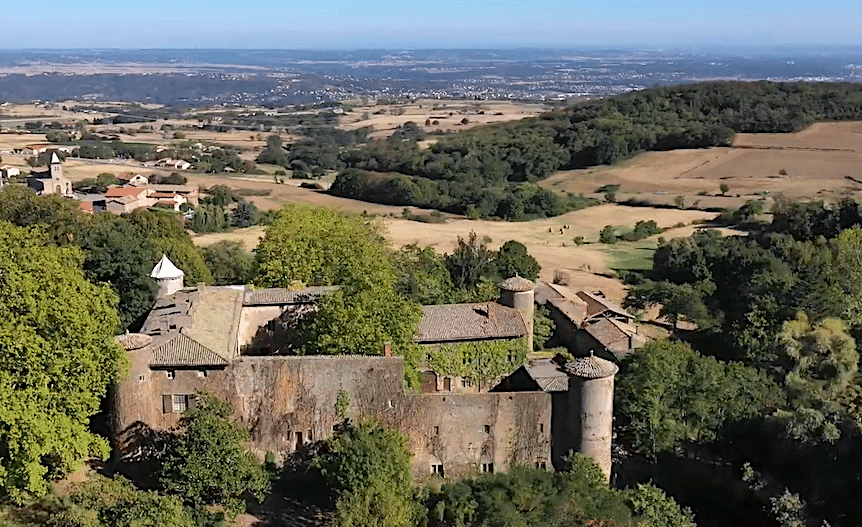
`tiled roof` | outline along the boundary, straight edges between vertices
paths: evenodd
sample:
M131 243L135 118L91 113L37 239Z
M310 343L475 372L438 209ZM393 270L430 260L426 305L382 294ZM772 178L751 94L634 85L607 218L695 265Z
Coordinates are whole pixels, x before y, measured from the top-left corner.
M419 323L417 341L421 343L520 337L526 335L527 329L520 314L517 310L492 302L487 303L423 306L423 313Z
M577 295L588 304L588 317L591 317L605 311L610 311L626 318L632 319L635 317L617 304L595 294L585 291L578 291Z
M182 333L179 333L156 348L153 352L150 364L151 367L192 367L215 366L226 366L229 361Z
M616 343L623 340L627 342L629 338L629 334L610 320L604 318L595 322L585 325L583 329L608 349Z
M531 281L516 275L516 276L507 279L500 284L500 288L503 289L516 292L524 292L533 290L535 288L535 284Z
M297 290L292 290L284 288L255 289L246 291L243 300L243 306L249 306L276 305L309 303L314 302L326 294L337 289L337 286L315 286Z
M594 356L591 352L590 356L576 358L565 365L565 369L569 375L579 377L585 379L597 379L609 377L615 375L619 369L617 365L607 360Z
M152 343L153 339L151 336L138 333L127 333L114 337L122 347L128 351L131 351L143 348Z
M113 197L134 196L140 195L142 193L146 194L146 189L142 187L113 187L106 190L105 196L109 198Z
M524 365L524 369L542 390L546 392L568 391L568 375L560 369L554 361L548 358L542 359L534 359L529 361Z

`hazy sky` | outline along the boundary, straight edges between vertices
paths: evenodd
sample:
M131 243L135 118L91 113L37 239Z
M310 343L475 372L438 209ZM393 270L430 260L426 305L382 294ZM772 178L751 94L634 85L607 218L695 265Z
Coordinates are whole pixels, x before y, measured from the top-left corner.
M5 9L0 48L365 48L412 47L484 47L600 44L641 44L650 45L716 43L747 45L794 43L862 44L862 12L858 0L710 0L614 0L560 1L548 0L483 2L476 0L338 0L334 1L250 0L117 0L105 1L31 0L25 4L16 4L16 19L10 18L9 8Z

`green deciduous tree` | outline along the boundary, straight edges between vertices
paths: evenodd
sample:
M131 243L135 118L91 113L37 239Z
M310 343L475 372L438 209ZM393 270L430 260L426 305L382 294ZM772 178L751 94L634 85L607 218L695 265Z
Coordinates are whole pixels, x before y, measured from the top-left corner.
M613 244L617 242L617 238L613 226L608 225L603 228L600 232L599 237L599 241L604 244Z
M535 259L528 252L524 245L514 240L510 240L503 244L497 255L497 266L500 277L504 279L517 275L532 280L537 280L541 267Z
M275 220L268 228L257 249L259 272L256 284L265 287L288 287L296 281L312 285L356 285L362 287L384 284L391 286L394 279L386 240L382 236L379 224L356 215L348 215L329 208L295 204L290 204L281 209Z
M765 414L782 403L783 399L777 385L757 370L737 363L722 363L713 358L700 356L686 344L676 342L654 341L647 344L641 352L634 354L625 372L618 376L617 407L627 421L626 428L637 448L651 455L671 449L683 440L702 442L714 440L721 429L729 423Z
M642 521L638 524L644 527L695 527L693 515L688 508L682 508L671 498L666 495L661 489L649 484L639 484L637 487L626 492L626 496L628 504L632 510Z
M47 491L46 479L64 473L83 457L108 455L108 442L90 433L88 419L96 413L109 385L120 377L126 357L113 338L118 322L115 309L116 297L108 286L95 286L86 280L81 267L85 257L77 247L52 247L44 231L16 227L0 221L0 488L3 494L18 499L25 493L42 494Z
M141 319L152 307L158 287L154 279L149 276L154 264L159 256L155 247L148 239L140 235L128 222L112 215L99 215L94 218L91 226L83 231L77 242L85 252L84 269L89 279L95 283L108 282L119 296L118 312L120 325L117 329L119 333Z
M397 275L396 290L404 296L424 305L456 303L458 296L447 267L445 259L430 247L421 248L414 243L403 247L394 254L393 261Z
M249 432L240 424L232 421L232 410L228 403L211 394L201 392L196 398L197 404L184 413L174 434L168 439L159 474L159 484L166 492L180 496L186 502L197 507L209 504L221 504L231 516L245 511L244 496L249 495L261 501L270 489L269 479L263 468L245 448Z
M357 425L347 425L327 440L323 450L312 459L312 464L323 476L336 497L336 514L338 525L346 527L363 527L371 525L386 527L412 527L418 524L419 508L414 496L411 479L410 455L407 438L398 432L383 427L373 422L363 422Z
M252 254L245 251L244 247L239 241L224 240L205 247L201 249L205 263L209 269L216 285L246 284L251 282L254 278L256 270L256 263Z
M60 507L51 514L49 524L61 527L195 527L196 523L178 498L171 496L163 496L153 491L137 490L131 483L119 476L113 480L100 476L92 476L88 481L74 486L71 496L63 500Z
M456 248L452 253L445 256L447 267L456 287L467 289L476 286L482 278L494 273L495 253L486 246L490 239L480 239L475 232L471 232L467 240L465 240L459 236Z
M194 245L189 235L185 232L181 219L172 213L158 212L138 209L123 216L140 234L148 238L156 248L156 252L166 254L177 267L185 272L185 284L192 285L200 283L212 283L213 279L198 248Z

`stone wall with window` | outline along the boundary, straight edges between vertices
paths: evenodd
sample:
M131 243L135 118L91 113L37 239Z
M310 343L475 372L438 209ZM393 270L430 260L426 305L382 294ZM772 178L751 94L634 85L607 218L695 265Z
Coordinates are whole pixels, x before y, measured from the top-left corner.
M449 475L504 470L512 463L550 466L551 397L543 392L462 394L450 393L426 394L406 393L403 386L403 361L398 357L343 356L267 357L240 357L223 369L150 369L146 353L130 352L132 359L130 375L115 389L114 415L118 455L133 460L141 451L141 439L176 425L182 410L194 405L197 390L211 391L229 402L240 420L250 429L250 448L261 458L269 451L282 459L313 442L330 437L340 420L336 407L339 392L346 392L350 401L345 415L354 421L364 417L373 417L408 436L413 454L413 467L416 477L427 477L434 473Z

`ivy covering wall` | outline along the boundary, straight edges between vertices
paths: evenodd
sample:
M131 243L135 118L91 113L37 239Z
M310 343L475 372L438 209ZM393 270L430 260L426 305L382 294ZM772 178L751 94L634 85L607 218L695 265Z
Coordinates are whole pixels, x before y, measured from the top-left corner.
M428 367L440 375L461 377L478 384L486 384L499 377L511 372L525 363L528 351L524 337L510 340L498 340L449 344L427 349Z

